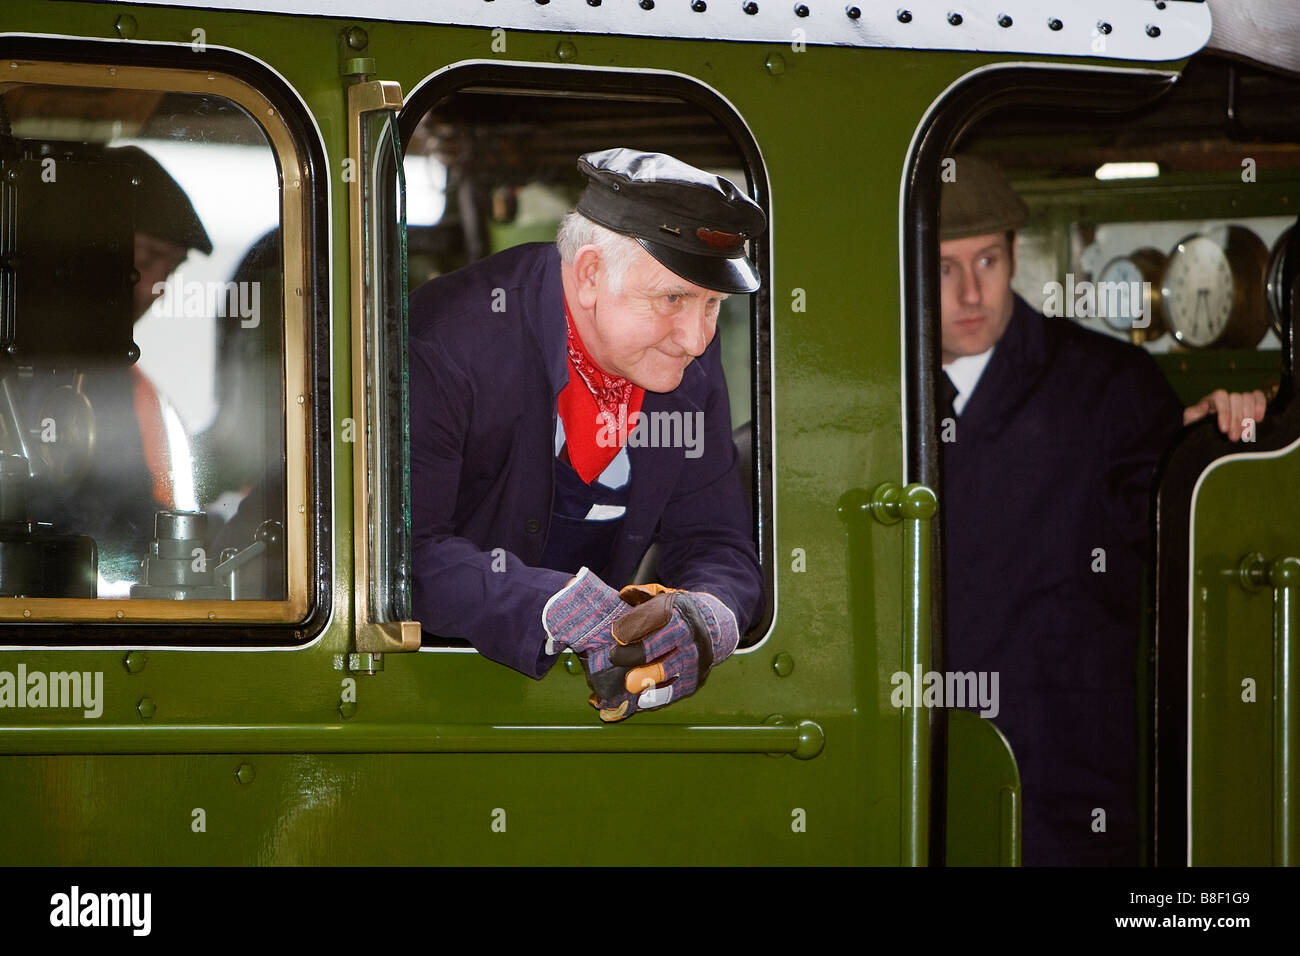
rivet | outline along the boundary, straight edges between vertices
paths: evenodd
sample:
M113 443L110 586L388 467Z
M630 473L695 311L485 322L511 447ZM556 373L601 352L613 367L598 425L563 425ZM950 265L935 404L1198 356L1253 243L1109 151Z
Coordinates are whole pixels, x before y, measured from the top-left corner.
M16 70L19 66L17 62L10 62L10 68Z
M298 404L305 404L305 395L299 394L296 399Z
M588 5L593 7L597 7L601 6L602 0L587 0Z
M756 15L759 11L759 7L757 3L750 0L744 4L742 8L744 13L748 15Z
M209 620L215 620L217 616L215 611L210 611L207 616Z
M691 7L694 12L699 13L704 13L707 9L707 3L703 0L692 0Z
M129 673L136 674L140 673L145 669L147 662L147 654L143 651L132 651L127 653L124 659L124 666Z
M653 10L655 6L654 0L640 0L639 6L645 11Z
M911 12L905 9L901 9L897 11L897 17L898 21L905 24L911 22L912 18Z
M153 700L148 697L144 697L137 703L137 710L141 717L148 719L155 715L156 710L156 706Z
M947 14L947 21L954 26L958 26L962 24L963 18L961 14L954 11L952 11Z
M787 677L793 672L794 666L794 658L787 652L780 652L774 658L772 664L773 669L776 674L781 677Z
M549 4L549 0L535 0L535 4L543 6Z
M1013 25L1013 21L1012 17L1006 14L1000 14L997 21L1000 27L1005 28L1009 28Z
M114 67L110 67L109 70L110 75L116 75L117 71L118 70Z
M23 614L23 618L31 618L31 613L30 609L24 609Z
M846 10L846 14L850 19L855 20L859 19L861 15L861 11L859 7L855 6L849 6Z
M1146 31L1147 35L1153 38L1157 38L1161 35L1161 31L1159 27L1155 25L1146 25Z
M562 61L573 61L577 56L577 50L575 45L571 41L565 40L559 42L556 47L556 57Z
M115 613L116 618L120 619L124 618L124 611L119 609Z
M115 29L119 37L126 39L133 38L136 34L138 25L135 17L129 14L123 14L117 18L115 25Z
M797 17L804 18L808 17L810 12L808 6L805 4L800 3L795 6L794 11Z
M358 51L364 50L368 44L368 32L363 28L358 26L354 26L347 29L345 33L345 41L348 47L353 50Z
M1166 8L1166 4L1165 0L1156 0L1155 6L1159 10L1163 10Z
M338 709L339 714L344 718L350 718L354 716L357 710L357 706L355 702L351 701L340 701Z
M292 188L296 189L300 188L301 184L300 180L294 179L291 184Z
M535 518L528 518L525 523L525 531L530 534L534 534L540 531L541 525L539 520Z
M765 59L764 64L768 72L772 75L779 75L784 73L785 69L785 62L783 56L778 53L769 53Z
M1051 18L1048 22L1049 28L1054 31L1060 31L1063 27L1063 22L1057 18Z
M247 763L241 763L237 769L235 775L239 783L246 785L252 783L255 777L255 771L252 765Z
M1109 35L1112 31L1112 26L1108 22L1100 21L1097 26L1098 32L1104 35Z

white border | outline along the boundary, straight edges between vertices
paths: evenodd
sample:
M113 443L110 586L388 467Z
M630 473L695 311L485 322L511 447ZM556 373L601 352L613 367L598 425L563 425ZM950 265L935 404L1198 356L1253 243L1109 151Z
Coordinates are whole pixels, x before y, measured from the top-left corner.
M768 190L768 213L767 236L769 271L769 301L768 328L771 333L775 328L775 282L772 276L777 270L772 240L777 200L762 147L745 117L720 90L692 75L676 71L650 68L610 67L495 59L470 59L457 61L435 70L416 83L404 97L404 103L409 102L426 85L452 70L481 65L510 68L549 69L615 74L625 76L656 75L680 78L711 93L729 108L741 124L757 150ZM776 389L774 335L768 334L769 403L772 490L771 503L772 520L771 524L773 588L773 608L771 621L762 638L749 647L739 649L732 656L754 652L764 645L775 630L779 614L779 566L777 542L777 483ZM474 647L421 647L419 652L479 653ZM502 81L507 83L511 77L503 75Z
M1192 693L1193 677L1195 614L1195 554L1197 501L1203 483L1212 472L1225 464L1243 461L1254 461L1281 458L1300 448L1300 437L1282 448L1271 451L1234 453L1217 459L1202 471L1193 488L1189 511L1188 547L1187 642L1187 773L1186 778L1187 842L1186 865L1192 866L1193 835L1192 830L1192 805L1193 799L1192 777L1193 697Z
M0 645L0 651L54 651L77 650L102 651L145 650L196 652L230 652L301 651L312 647L323 639L336 618L337 604L338 535L332 531L331 535L330 612L317 634L308 642L294 645L232 646L225 644L202 645L104 644L83 645L43 644ZM330 306L328 343L329 379L329 420L334 423L334 298L332 294L334 273L333 252L333 178L327 175L317 179L317 184L323 179L326 187L327 259L326 289ZM329 165L329 152L315 116L300 92L277 70L264 60L236 48L206 43L206 49L226 51L258 64L274 75L297 100L315 132L323 156ZM107 45L140 44L193 51L191 44L160 41L109 39L76 35L0 32L0 41L11 38L27 38L100 43ZM337 509L337 493L333 472L335 444L334 427L330 428L331 467L327 485L329 502L328 519L333 530L333 517ZM114 628L135 625L151 627L160 622L109 622L108 627ZM253 630L272 625L265 622L233 622ZM161 622L181 627L202 627L201 621L187 622ZM309 575L309 601L313 599L317 580ZM93 622L59 622L71 628L88 626ZM312 316L305 316L307 322L312 322Z

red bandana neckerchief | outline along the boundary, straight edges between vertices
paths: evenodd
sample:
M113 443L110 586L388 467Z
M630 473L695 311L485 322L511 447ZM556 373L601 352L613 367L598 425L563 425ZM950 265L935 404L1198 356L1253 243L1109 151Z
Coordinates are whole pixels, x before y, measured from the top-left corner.
M558 397L558 412L563 425L569 462L584 483L589 484L602 473L617 455L635 424L633 417L640 410L644 396L644 389L623 378L605 373L587 353L578 334L566 301L565 306L569 381Z

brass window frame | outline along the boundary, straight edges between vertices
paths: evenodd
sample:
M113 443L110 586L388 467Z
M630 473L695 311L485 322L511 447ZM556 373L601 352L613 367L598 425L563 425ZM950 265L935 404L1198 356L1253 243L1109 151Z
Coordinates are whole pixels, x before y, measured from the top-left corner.
M305 621L311 606L309 563L313 544L311 479L315 466L310 439L312 425L308 372L309 245L305 240L310 195L309 164L298 152L284 119L268 98L248 83L220 71L14 58L0 58L0 93L13 85L37 85L221 96L244 109L263 131L271 145L280 170L280 224L284 269L282 285L286 483L285 561L287 580L286 601L169 600L123 598L0 598L0 623L180 623L196 625L295 624Z

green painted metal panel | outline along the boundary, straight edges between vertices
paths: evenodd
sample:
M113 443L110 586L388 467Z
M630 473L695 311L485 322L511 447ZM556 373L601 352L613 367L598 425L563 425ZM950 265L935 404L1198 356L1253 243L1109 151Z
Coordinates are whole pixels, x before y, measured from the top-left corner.
M1021 790L1018 770L1010 745L993 722L967 710L954 710L949 715L946 863L953 866L1016 866L1021 862Z
M1275 775L1281 771L1280 753L1293 754L1293 746L1284 748L1275 726L1276 697L1282 689L1275 677L1274 587L1265 586L1250 590L1242 586L1241 560L1256 551L1270 559L1300 554L1300 501L1294 492L1300 485L1300 451L1293 450L1263 457L1247 455L1224 460L1204 476L1194 507L1193 578L1190 589L1190 777L1191 787L1190 858L1196 865L1267 865L1275 862L1276 816L1284 810L1275 789ZM1293 784L1285 797L1293 806L1300 797Z

